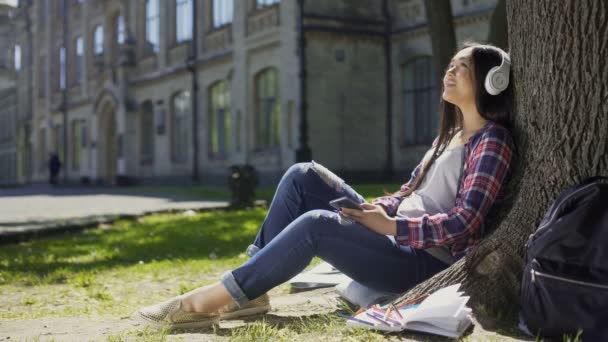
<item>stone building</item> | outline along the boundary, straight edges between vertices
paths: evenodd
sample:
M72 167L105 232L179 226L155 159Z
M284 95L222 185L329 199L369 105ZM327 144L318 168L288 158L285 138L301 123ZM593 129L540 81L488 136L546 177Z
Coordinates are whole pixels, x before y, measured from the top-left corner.
M438 92L430 57L432 53L422 0L129 0L21 0L15 20L21 22L16 43L29 61L18 73L19 88L24 92L24 112L32 113L20 129L25 138L23 153L31 155L31 168L25 156L21 162L30 181L46 181L48 153L58 153L63 163L63 178L70 182L89 181L110 183L199 181L207 184L224 182L229 164L249 163L258 169L264 183L272 183L295 161L311 158L346 177L380 178L393 170L400 181L428 147L435 133ZM457 40L485 41L496 0L451 0Z
M22 66L14 64L19 62L19 58L15 59L15 54L21 54L19 47L15 48L14 34L16 28L13 20L14 8L7 4L0 3L0 52L0 93L0 186L13 185L19 182L17 166L17 147L18 137L16 133L16 129L18 122L16 78L16 74L15 70Z

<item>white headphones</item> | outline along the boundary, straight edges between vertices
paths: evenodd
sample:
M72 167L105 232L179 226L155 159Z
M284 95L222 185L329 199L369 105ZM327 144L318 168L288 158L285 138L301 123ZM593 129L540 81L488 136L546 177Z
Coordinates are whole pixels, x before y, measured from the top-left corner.
M493 49L501 54L502 58L501 64L492 68L488 73L485 79L485 88L488 93L492 95L497 95L503 91L508 87L509 83L509 77L511 62L509 55L504 51L498 48L490 46L483 46Z

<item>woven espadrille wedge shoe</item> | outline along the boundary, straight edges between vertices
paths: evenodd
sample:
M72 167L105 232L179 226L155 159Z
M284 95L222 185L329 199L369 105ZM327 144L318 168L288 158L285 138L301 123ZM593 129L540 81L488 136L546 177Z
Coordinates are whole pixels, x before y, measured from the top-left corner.
M140 308L134 315L135 319L144 324L157 328L182 328L186 329L193 328L201 328L208 327L219 322L219 314L200 313L184 311L182 308L181 297L176 297L167 301L154 305Z
M236 303L232 303L227 305L219 310L219 315L221 320L226 320L240 318L268 312L271 309L268 296L269 295L265 294L255 299L250 301L246 304L239 308Z

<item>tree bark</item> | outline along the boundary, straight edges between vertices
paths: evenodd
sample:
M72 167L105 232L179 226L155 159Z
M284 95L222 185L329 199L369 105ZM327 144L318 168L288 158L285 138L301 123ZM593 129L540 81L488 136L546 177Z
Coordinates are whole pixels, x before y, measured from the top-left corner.
M443 82L443 71L450 63L450 61L456 51L456 42L454 30L451 3L450 1L440 0L425 0L425 9L430 35L432 39L433 62L435 71L436 85L440 90Z
M485 308L484 312L491 314L512 314L518 311L520 280L524 264L525 244L529 235L534 231L551 203L564 188L571 186L590 176L608 174L608 38L608 0L570 1L541 0L537 1L512 0L507 3L507 13L516 105L513 133L516 142L518 155L513 176L506 187L507 198L498 209L497 215L487 221L486 231L492 230L474 251L448 269L416 287L404 295L403 300L461 281L466 292L470 295L474 309Z

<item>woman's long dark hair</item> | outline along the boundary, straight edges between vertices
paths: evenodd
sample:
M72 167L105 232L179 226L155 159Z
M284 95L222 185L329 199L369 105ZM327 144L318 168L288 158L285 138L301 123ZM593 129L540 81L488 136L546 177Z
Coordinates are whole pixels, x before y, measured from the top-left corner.
M512 74L511 72L509 85L504 91L497 95L490 95L485 89L485 78L490 69L501 64L502 60L502 56L495 46L483 45L473 42L465 42L460 50L470 47L474 47L471 54L471 61L473 65L475 90L475 99L477 110L484 119L496 122L510 129L513 101L513 95ZM444 100L440 96L439 110L440 116L440 120L438 140L435 146L433 154L429 161L424 164L421 172L416 179L413 185L407 191L397 191L392 195L403 197L409 196L420 185L431 166L435 161L445 150L449 143L458 131L462 129L463 121L463 114L457 106ZM443 93L443 85L441 93Z

